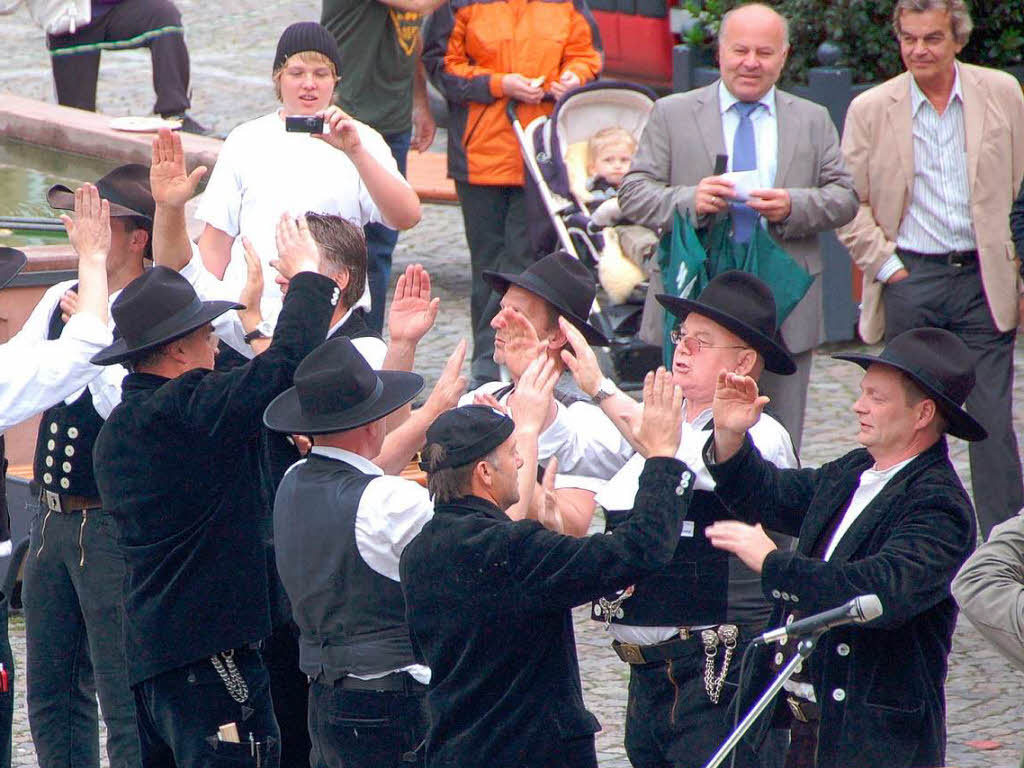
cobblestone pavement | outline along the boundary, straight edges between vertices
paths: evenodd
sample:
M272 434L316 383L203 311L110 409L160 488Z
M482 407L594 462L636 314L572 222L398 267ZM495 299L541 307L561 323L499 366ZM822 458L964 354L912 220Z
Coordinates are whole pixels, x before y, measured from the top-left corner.
M291 21L317 18L319 3L294 1L222 0L216 3L176 0L184 18L192 61L194 116L220 132L275 107L269 77L272 54L280 31ZM1024 735L1021 694L1024 677L1000 658L963 619L955 635L948 682L948 765L966 768L1015 768L1024 749ZM426 205L422 223L401 237L395 255L396 268L419 261L430 269L435 290L443 302L437 326L423 342L417 363L432 384L456 339L468 336L469 269L461 216L456 207ZM628 767L622 744L627 668L610 651L607 637L582 608L576 611L577 641L586 700L604 727L597 740L602 768ZM849 413L859 379L857 367L828 358L835 348L823 348L815 358L804 438L803 460L806 465L818 464L853 448L854 425ZM0 43L6 59L0 75L0 89L31 97L53 100L49 64L42 37L23 9L0 21ZM144 51L104 54L98 97L100 110L114 115L145 114L153 104L148 56ZM18 674L13 763L19 766L36 765L24 707L24 677ZM19 672L24 669L24 627L19 616L10 625ZM964 481L969 486L966 444L953 439L950 451ZM1024 402L1024 352L1017 352L1017 402ZM1019 410L1015 419L1019 440L1024 430L1024 414ZM986 741L995 748L985 750L968 743Z

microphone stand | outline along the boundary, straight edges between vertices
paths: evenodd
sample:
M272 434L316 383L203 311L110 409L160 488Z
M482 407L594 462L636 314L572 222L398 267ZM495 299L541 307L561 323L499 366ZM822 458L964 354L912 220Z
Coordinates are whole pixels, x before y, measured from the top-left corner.
M811 655L822 632L801 639L797 646L797 653L779 673L768 688L718 750L703 768L718 768L736 746L745 733L751 728L755 721L768 706L784 685L796 671L797 667Z

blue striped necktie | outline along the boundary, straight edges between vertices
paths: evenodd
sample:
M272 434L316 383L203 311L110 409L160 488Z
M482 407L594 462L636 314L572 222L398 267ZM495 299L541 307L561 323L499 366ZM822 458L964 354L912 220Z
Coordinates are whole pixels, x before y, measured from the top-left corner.
M762 102L736 102L733 106L740 118L734 137L732 171L757 170L757 154L754 130L751 117L755 110L762 106ZM731 203L731 210L734 238L736 242L745 243L750 240L758 216L757 212L744 203Z

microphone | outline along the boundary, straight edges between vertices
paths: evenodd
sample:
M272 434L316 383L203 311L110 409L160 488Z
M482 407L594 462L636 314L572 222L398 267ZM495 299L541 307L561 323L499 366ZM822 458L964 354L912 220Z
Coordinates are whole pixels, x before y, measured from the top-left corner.
M779 628L768 631L753 640L753 644L768 644L791 638L796 638L808 635L818 635L834 627L853 623L860 624L877 618L883 614L882 604L876 594L860 595L837 608L821 612Z

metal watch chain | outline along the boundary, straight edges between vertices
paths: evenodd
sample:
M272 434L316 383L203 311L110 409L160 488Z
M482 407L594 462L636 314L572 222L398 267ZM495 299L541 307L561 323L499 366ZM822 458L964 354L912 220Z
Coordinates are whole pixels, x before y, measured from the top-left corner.
M624 602L634 594L635 585L630 585L619 594L613 601L601 596L598 600L598 607L596 612L604 618L604 631L609 631L613 618L623 618L624 612L621 607Z
M705 659L704 681L707 694L712 704L718 704L722 690L737 643L739 633L736 625L721 625L716 629L706 629L701 632L701 639L704 647ZM721 669L716 677L714 670L714 665L720 640L724 647L724 654Z
M234 649L210 656L210 661L223 682L231 698L239 703L245 703L249 697L249 690L245 681L233 660Z

